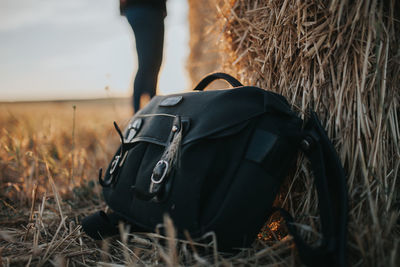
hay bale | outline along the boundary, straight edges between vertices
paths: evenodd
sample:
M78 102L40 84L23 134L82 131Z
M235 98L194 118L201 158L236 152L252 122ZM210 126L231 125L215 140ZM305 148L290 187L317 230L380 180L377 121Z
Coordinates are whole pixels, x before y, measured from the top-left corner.
M219 66L206 72L222 69L240 78L243 83L254 85L283 94L301 115L305 116L309 108L316 110L336 148L347 173L350 206L349 221L349 263L365 266L394 266L399 263L399 214L400 118L400 44L400 3L394 0L382 1L371 0L342 1L332 0L328 1L314 0L300 1L294 0L261 1L253 0L225 0L219 7L219 18L212 24L220 26L214 30L213 36L222 36L217 43L196 42L191 45L208 45L213 48L201 49L219 49L220 56L224 55ZM298 193L296 199L286 198L285 191L280 199L287 199L283 204L295 215L318 215L316 198L313 192L311 178L300 166L298 173L301 179L295 178L295 185L290 190ZM311 216L305 216L300 221L308 224L314 221ZM289 265L291 255L285 260Z
M193 88L199 80L211 71L220 70L220 65L222 58L219 48L215 45L224 33L218 29L220 25L215 23L218 19L218 6L224 2L220 0L212 1L208 1L188 0L189 8L188 16L190 32L190 39L189 44L190 48L190 52L187 63L187 68L192 84ZM211 88L218 88L218 86L224 86L223 82L219 83L213 84ZM219 32L219 35L214 33Z

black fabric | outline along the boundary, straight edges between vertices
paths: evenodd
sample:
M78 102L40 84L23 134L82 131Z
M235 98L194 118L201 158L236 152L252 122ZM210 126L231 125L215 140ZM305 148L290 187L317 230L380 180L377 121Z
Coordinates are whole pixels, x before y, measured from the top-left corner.
M178 230L179 237L184 238L183 232L187 229L193 238L198 238L210 231L216 232L219 250L228 250L250 246L267 219L275 210L272 206L281 185L295 161L301 146L311 160L318 194L322 228L322 245L315 249L306 244L300 237L291 223L293 219L287 212L281 211L282 216L288 221L288 228L297 245L302 261L308 265L345 266L347 202L344 172L333 148L314 113L303 130L303 121L293 112L285 99L280 95L251 86L241 86L229 75L213 74L200 82L197 88L201 90L216 78L229 79L233 85L240 86L233 89L194 92L154 97L150 103L133 117L127 129L135 127L134 136L126 129L124 139L113 160L105 174L103 192L105 201L114 212L128 222L147 231L153 231L163 220L164 214L169 214Z

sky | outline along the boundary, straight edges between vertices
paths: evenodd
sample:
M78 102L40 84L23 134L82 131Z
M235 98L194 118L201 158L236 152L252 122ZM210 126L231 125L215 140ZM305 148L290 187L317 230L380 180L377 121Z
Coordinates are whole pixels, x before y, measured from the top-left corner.
M132 92L131 84L133 76L137 68L137 60L133 33L126 19L119 15L118 0L70 0L66 1L44 0L0 0L0 101L70 99L112 97L130 96ZM164 59L159 81L159 93L164 94L187 90L189 83L185 69L186 59L188 55L188 41L187 2L183 0L167 0L168 15L165 21Z

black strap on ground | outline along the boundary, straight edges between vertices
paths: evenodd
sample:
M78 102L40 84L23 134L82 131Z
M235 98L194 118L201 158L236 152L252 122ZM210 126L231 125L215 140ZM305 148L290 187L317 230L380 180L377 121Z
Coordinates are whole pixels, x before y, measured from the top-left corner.
M101 240L107 237L112 236L118 234L118 222L121 218L113 213L108 215L103 211L99 211L86 217L82 220L82 227L85 233L95 240Z
M215 80L220 79L222 79L226 81L231 85L234 87L238 87L243 86L237 79L228 74L224 73L212 73L203 78L193 90L196 91L201 91L205 89L209 84Z
M274 208L273 212L279 211L282 217L285 219L289 233L293 236L295 242L302 262L308 266L346 266L347 256L346 257L347 229L347 190L344 171L334 148L320 123L316 114L312 112L311 116L306 125L305 130L306 134L303 149L306 155L311 162L313 172L318 196L321 225L322 239L320 243L316 248L309 245L302 239L293 223L293 219L287 211L283 209Z
M100 240L119 234L119 230L118 223L122 222L127 225L130 225L130 232L149 232L145 229L125 219L125 218L114 212L110 212L106 214L104 211L97 211L97 212L84 218L81 223L83 229L86 234L92 238L96 240Z

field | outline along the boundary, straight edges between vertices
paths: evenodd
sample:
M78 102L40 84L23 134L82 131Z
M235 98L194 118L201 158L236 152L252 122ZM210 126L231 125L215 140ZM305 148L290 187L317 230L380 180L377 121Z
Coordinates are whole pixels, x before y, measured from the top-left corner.
M80 217L104 206L100 200L100 191L96 181L98 168L106 166L119 141L112 127L113 119L123 126L131 114L128 100L104 100L92 101L25 103L0 104L0 187L0 262L5 266L36 265L34 266L69 264L69 266L92 265L101 259L98 246L82 234L79 224Z
M132 112L128 100L98 100L93 101L22 103L0 104L0 111L0 263L4 266L76 266L161 265L208 265L223 266L232 264L239 265L245 264L256 265L267 262L279 263L282 255L287 256L296 252L289 236L280 240L267 233L255 243L254 248L244 251L238 255L227 257L217 253L213 245L196 245L192 242L176 240L172 223L167 218L166 222L168 238L155 234L129 234L121 224L121 236L102 241L93 241L83 233L79 224L81 218L100 209L107 208L102 199L100 187L97 182L99 167L106 167L119 143L119 138L112 125L114 120L122 127L127 123ZM269 239L275 239L271 246L266 246L264 242ZM295 263L288 261L286 265Z

